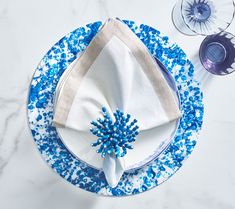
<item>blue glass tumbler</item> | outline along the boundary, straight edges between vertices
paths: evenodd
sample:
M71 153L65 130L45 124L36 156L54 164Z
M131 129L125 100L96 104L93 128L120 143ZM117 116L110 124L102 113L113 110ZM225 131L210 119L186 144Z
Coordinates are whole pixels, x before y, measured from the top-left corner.
M182 33L188 35L210 35L218 33L223 31L228 28L232 21L234 17L235 11L235 5L233 0L178 0L175 6L172 11L172 20L176 28Z

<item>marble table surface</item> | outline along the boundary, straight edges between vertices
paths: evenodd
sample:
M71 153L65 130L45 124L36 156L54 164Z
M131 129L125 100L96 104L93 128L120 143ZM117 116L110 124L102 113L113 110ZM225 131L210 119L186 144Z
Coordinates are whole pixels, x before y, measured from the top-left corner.
M99 209L103 208L116 209L139 208L186 209L230 209L235 208L235 169L234 165L235 153L235 73L224 77L212 76L203 69L198 59L198 51L200 44L204 37L199 36L189 37L180 34L173 26L171 19L171 11L176 0L48 0L33 1L27 0L0 0L0 117L0 209L49 209L54 208L61 209L65 208L70 209ZM118 17L122 19L130 19L153 26L170 37L172 42L177 42L185 51L196 67L196 73L199 80L201 80L204 94L205 110L204 123L199 142L193 153L180 170L171 178L159 187L140 195L124 198L113 198L101 197L81 190L69 184L51 170L43 161L34 143L27 125L26 110L26 104L29 84L35 68L42 57L55 42L73 29L90 22L107 19L109 17ZM235 34L235 21L228 30Z

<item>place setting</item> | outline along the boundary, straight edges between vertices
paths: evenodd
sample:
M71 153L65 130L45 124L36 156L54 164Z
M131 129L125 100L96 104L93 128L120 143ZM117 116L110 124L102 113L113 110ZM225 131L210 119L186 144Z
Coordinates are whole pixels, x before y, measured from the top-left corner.
M110 18L103 22L97 21L79 27L62 38L50 49L42 59L36 69L29 88L28 105L28 120L33 139L44 161L59 175L71 184L81 189L103 196L128 196L142 193L151 189L156 188L176 173L182 166L196 146L203 123L204 109L204 102L201 84L195 77L195 67L187 55L177 43L171 43L171 37L161 33L159 29L145 24L119 18ZM172 10L172 20L177 32L188 36L201 35L206 37L197 49L203 69L214 75L228 75L235 71L235 40L234 35L226 31L233 19L235 5L232 0L219 1L201 0L178 0Z

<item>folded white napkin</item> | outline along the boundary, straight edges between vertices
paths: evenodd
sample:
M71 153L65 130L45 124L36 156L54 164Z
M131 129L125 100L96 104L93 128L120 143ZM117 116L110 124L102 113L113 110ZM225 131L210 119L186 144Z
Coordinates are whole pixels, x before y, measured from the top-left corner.
M129 114L134 118L138 120L139 131L146 131L177 119L180 117L180 111L172 93L157 64L148 51L146 47L139 39L125 24L118 20L109 19L93 39L82 55L73 62L66 71L57 86L54 113L54 124L59 126L71 128L82 132L89 133L91 126L91 122L102 116L100 108L105 107L113 121L115 121L113 114L117 109ZM103 164L103 169L107 181L111 187L115 187L118 183L125 169L125 157L117 158L113 155L106 155ZM90 137L96 141L96 137L90 134Z

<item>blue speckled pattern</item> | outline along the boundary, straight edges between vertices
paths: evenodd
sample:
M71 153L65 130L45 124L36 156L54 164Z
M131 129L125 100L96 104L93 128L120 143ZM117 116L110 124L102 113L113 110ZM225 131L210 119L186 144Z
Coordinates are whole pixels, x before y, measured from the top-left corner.
M169 44L167 36L162 36L158 30L143 24L138 25L131 21L124 21L143 42L148 48L150 52L162 62L173 76L177 86L181 103L181 111L182 115L179 126L172 142L166 150L154 161L138 170L133 170L129 173L124 173L123 177L116 188L112 188L107 184L103 172L95 169L82 162L72 155L66 148L59 137L56 130L52 125L53 111L53 99L55 92L56 86L61 76L71 62L75 59L77 54L85 49L102 25L102 22L95 22L79 28L70 33L64 37L52 47L44 57L37 68L33 77L30 89L28 104L28 118L33 137L42 156L52 169L69 182L78 187L88 191L102 195L113 196L123 196L141 193L157 186L162 183L174 174L182 165L184 161L192 152L196 144L198 137L198 133L201 128L203 119L203 112L202 93L198 82L194 80L194 67L180 47L175 44Z

